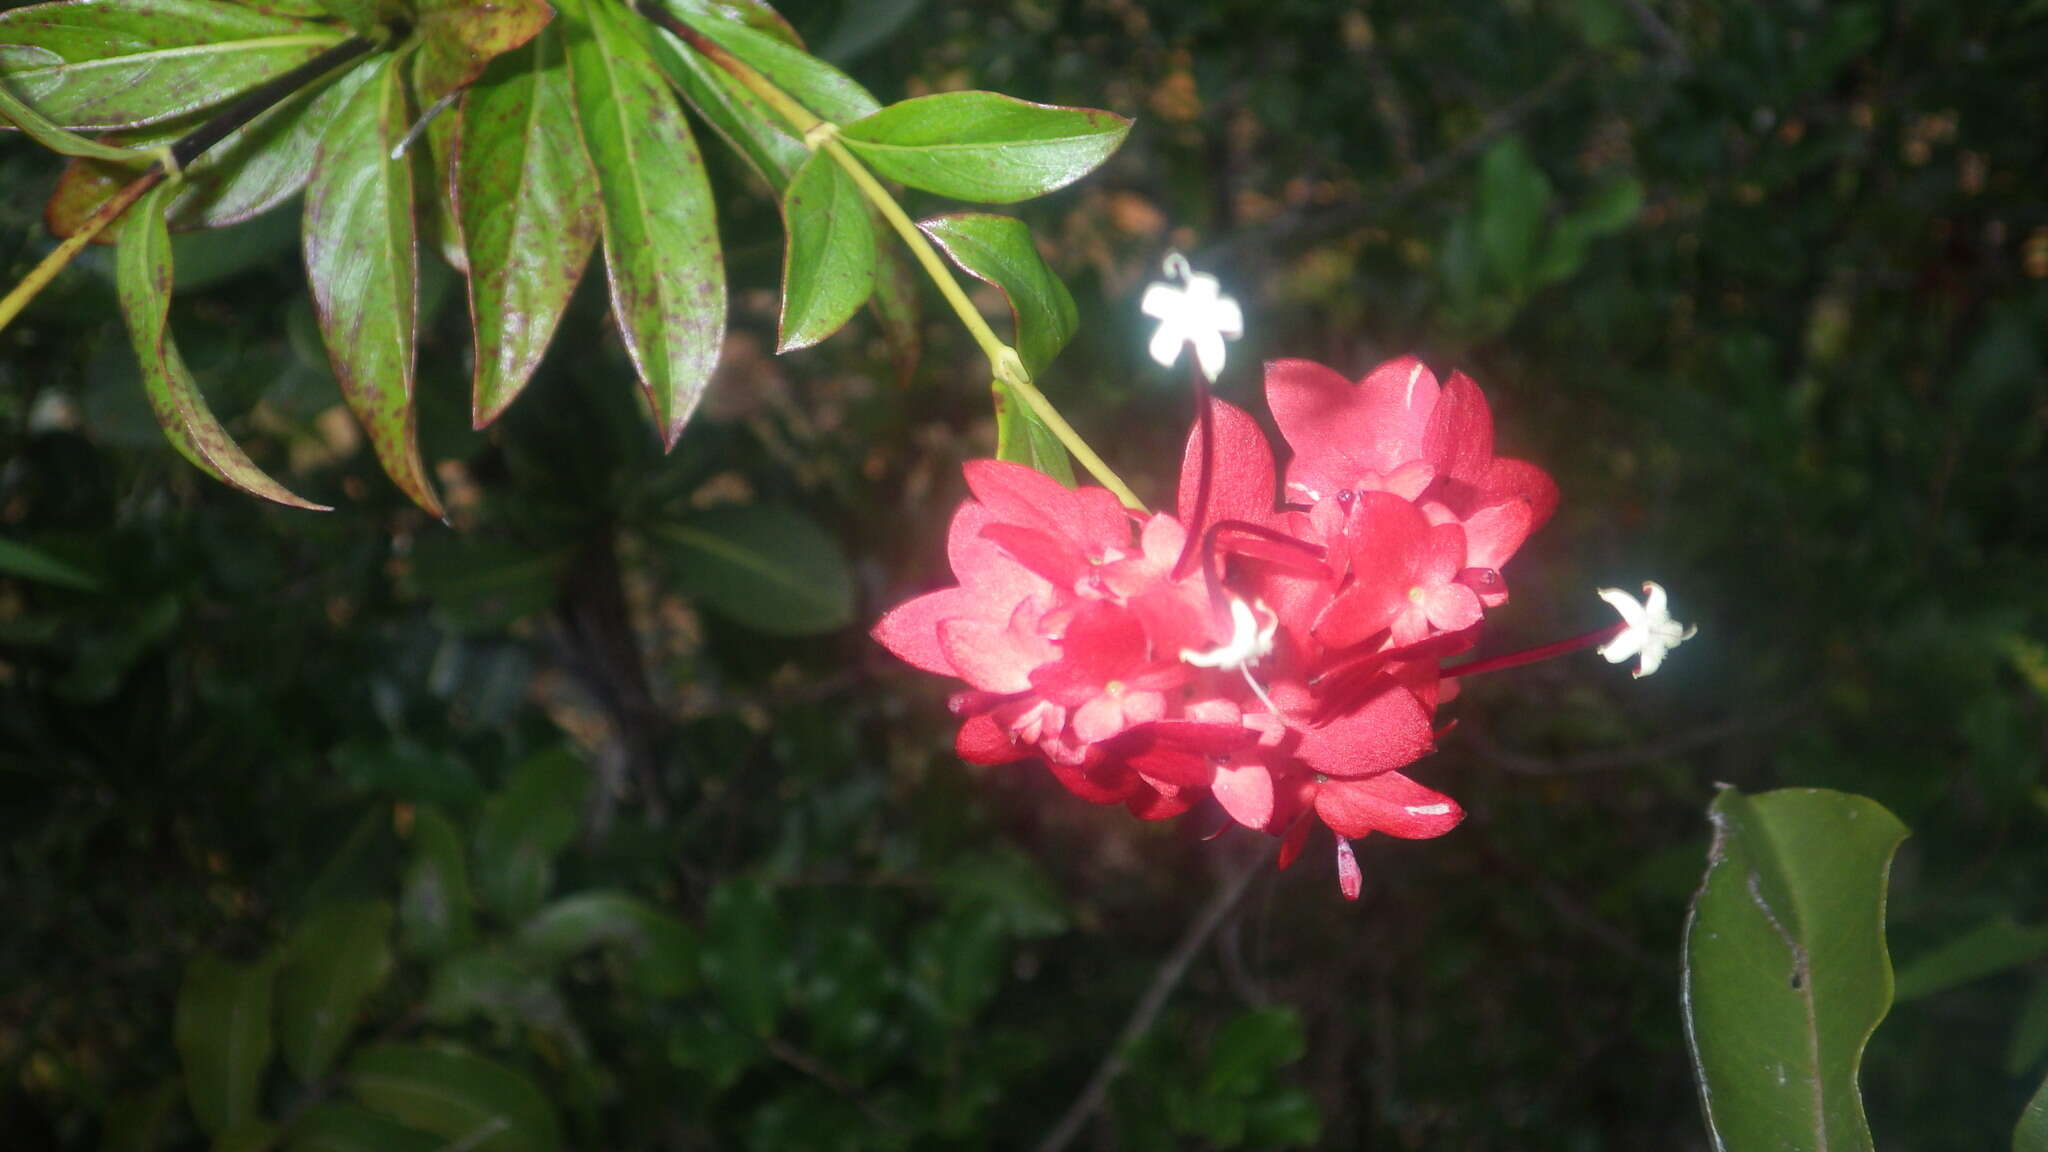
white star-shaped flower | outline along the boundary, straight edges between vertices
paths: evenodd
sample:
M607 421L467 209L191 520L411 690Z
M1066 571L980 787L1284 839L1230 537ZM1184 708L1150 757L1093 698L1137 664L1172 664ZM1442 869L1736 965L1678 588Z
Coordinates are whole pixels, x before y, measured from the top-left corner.
M1652 674L1660 667L1667 653L1695 635L1697 627L1680 624L1668 614L1666 591L1656 582L1643 582L1644 600L1640 603L1623 590L1611 588L1597 590L1597 594L1621 615L1625 629L1596 650L1611 663L1620 663L1640 654L1639 666L1631 674L1638 678Z
M1184 257L1172 252L1163 263L1166 276L1181 283L1156 282L1150 285L1141 301L1141 311L1161 322L1149 346L1150 357L1166 368L1175 365L1183 345L1192 344L1199 368L1211 383L1218 379L1226 361L1225 341L1240 338L1243 332L1243 315L1235 299L1221 295L1219 282L1214 276L1194 272Z
M1193 649L1182 649L1178 656L1184 663L1203 668L1240 671L1248 685L1271 712L1278 712L1263 688L1252 675L1251 668L1272 651L1278 623L1277 615L1261 601L1248 602L1232 596L1230 603L1232 635L1228 642L1206 652Z

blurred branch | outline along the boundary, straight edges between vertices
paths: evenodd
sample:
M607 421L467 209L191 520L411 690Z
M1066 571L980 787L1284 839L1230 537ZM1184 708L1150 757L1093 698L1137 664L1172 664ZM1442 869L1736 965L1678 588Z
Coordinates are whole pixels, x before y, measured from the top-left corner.
M1062 1152L1102 1105L1111 1086L1126 1068L1130 1051L1150 1029L1198 953L1241 900L1256 875L1263 870L1275 853L1275 846L1268 845L1246 855L1226 876L1207 904L1203 906L1171 953L1164 959L1115 1040L1107 1050L1086 1085L1039 1144L1036 1152Z
M612 784L629 778L639 787L649 820L658 824L667 817L654 753L667 721L653 695L626 599L614 532L607 526L589 539L566 573L556 614L558 646L564 664L593 698L608 720L609 736L600 752L600 768ZM610 786L603 791L608 799L619 790Z

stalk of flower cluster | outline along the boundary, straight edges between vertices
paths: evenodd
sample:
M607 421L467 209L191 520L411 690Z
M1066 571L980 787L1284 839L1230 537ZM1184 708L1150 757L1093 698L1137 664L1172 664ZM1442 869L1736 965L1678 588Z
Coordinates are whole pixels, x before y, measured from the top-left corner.
M1514 652L1467 662L1441 670L1441 678L1447 680L1536 663L1583 649L1607 644L1627 629L1626 623L1619 621L1611 625L1582 635Z
M184 168L229 135L302 88L377 46L377 41L359 36L340 42L288 72L258 86L158 153L158 158L136 178L102 203L0 300L0 330L4 330L19 313L86 246L161 181L179 176Z
M1034 384L1019 355L995 333L976 308L940 254L897 201L854 154L836 139L837 126L811 112L761 73L648 0L643 0L638 10L685 42L688 46L728 74L783 118L812 151L823 151L846 172L865 197L904 242L988 359L994 379L1010 388L1048 428L1089 474L1131 508L1143 512L1145 506L1135 493L1086 442Z

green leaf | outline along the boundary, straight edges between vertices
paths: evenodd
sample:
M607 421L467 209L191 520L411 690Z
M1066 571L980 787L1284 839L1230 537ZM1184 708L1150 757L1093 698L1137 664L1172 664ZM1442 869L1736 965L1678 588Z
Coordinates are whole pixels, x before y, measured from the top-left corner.
M0 537L0 575L8 576L88 592L99 591L103 585L99 578L62 560L22 543Z
M489 4L469 0L421 0L417 5L420 46L414 73L415 98L423 106L431 106L448 94L478 79L493 59L527 45L549 22L555 13L543 0L490 0ZM552 58L559 63L559 51Z
M285 1144L286 1152L439 1152L447 1147L447 1142L439 1137L407 1127L354 1104L335 1102L322 1102L311 1107L290 1127Z
M1550 182L1530 158L1520 137L1510 136L1491 147L1482 159L1477 203L1477 236L1479 247L1499 281L1515 293L1525 292L1535 281L1537 246L1552 197Z
M141 169L153 162L153 155L147 152L108 144L69 132L16 97L4 81L0 81L0 118L15 126L44 147L61 155L107 162L129 169ZM7 54L0 51L0 63L6 60Z
M364 1106L411 1128L429 1132L472 1152L549 1152L560 1145L559 1125L548 1099L528 1076L508 1066L457 1048L406 1044L386 1044L365 1049L349 1061L345 1076L349 1089Z
M1616 180L1604 186L1582 207L1559 220L1546 239L1535 276L1539 283L1553 283L1569 278L1582 266L1587 249L1595 238L1626 228L1640 212L1642 201L1641 183L1631 176Z
M915 188L972 202L1005 203L1038 197L1078 180L1106 160L1122 144L1132 122L1105 111L1034 104L994 93L970 91L938 94L903 101L843 127L839 137L880 174Z
M310 59L343 38L334 28L219 0L152 0L146 5L72 0L13 9L0 16L0 71L16 93L49 120L69 128L125 128L164 121L219 104Z
M183 186L172 203L169 220L174 227L217 228L239 223L285 202L306 187L323 129L336 118L340 109L376 71L359 63L323 86L306 88L225 138L186 168Z
M997 432L997 458L1009 462L1022 464L1040 471L1070 487L1076 483L1070 454L1051 428L1008 384L997 381L992 386Z
M1267 1091L1279 1070L1301 1059L1306 1051L1306 1040L1298 1011L1285 1005L1244 1012L1225 1025L1214 1041L1205 1087L1208 1095L1247 1097Z
M781 206L787 235L778 352L786 352L816 344L841 328L874 292L876 268L875 233L867 204L847 171L823 151L811 153L790 182Z
M1683 991L1691 1046L1710 1130L1718 1148L1848 1152L1872 1147L1856 1080L1863 1048L1892 1001L1892 977L1884 942L1884 909L1890 860L1907 831L1888 811L1866 798L1823 790L1784 790L1753 796L1724 788L1709 810L1715 832L1707 870L1686 925Z
M1896 999L1903 1003L2033 961L2048 953L2048 926L2022 926L2005 917L1986 922L1969 932L1899 966L1896 981Z
M769 890L754 878L734 877L721 882L711 892L704 921L702 963L705 980L730 1019L740 1028L759 1037L773 1032L782 997L783 930L779 914Z
M674 0L677 4L699 13L724 19L747 27L797 49L804 48L803 41L794 28L765 0Z
M2044 1079L2043 1083L2026 1104L2014 1134L2013 1152L2048 1152L2048 1079Z
M160 184L128 211L128 224L116 254L116 283L121 309L155 417L174 447L199 468L218 479L251 494L288 506L316 510L328 510L294 495L257 467L223 428L206 403L178 351L167 322L173 271L169 239L163 215L169 187Z
M583 814L591 782L587 768L568 749L554 749L529 758L515 770L506 787L485 803L476 831L475 848L477 888L486 905L508 919L523 919L537 909L553 884L553 858L573 842Z
M880 108L879 102L861 85L836 68L775 35L698 10L671 5L675 14L693 29L756 70L814 114L827 121L844 124L869 116Z
M599 946L619 949L627 958L639 988L653 997L677 996L694 984L696 943L688 925L675 916L626 893L599 890L581 893L550 903L519 928L517 940L521 948L542 962L552 965Z
M809 154L801 142L781 130L776 115L730 76L684 44L664 28L651 39L652 50L677 92L709 126L735 150L774 192L781 192Z
M409 127L401 76L393 56L383 54L363 63L363 84L340 102L319 143L305 197L304 252L318 323L346 401L364 428L386 473L416 504L438 518L444 515L419 453L413 395L416 341L418 253L411 164L389 155Z
M412 853L403 876L398 916L402 930L401 942L407 952L421 956L439 956L466 946L473 935L474 901L460 835L454 824L436 807L423 804L414 810L411 829Z
M336 904L313 913L295 933L277 977L276 1008L279 1047L285 1062L302 1082L311 1084L323 1077L357 1025L365 1004L390 976L393 965L390 938L395 913L387 902L362 900Z
M708 607L760 632L792 636L811 635L840 629L853 620L853 586L850 568L836 540L811 520L792 510L769 504L715 508L656 530L671 572L683 591Z
M1070 292L1041 257L1025 224L1017 219L984 213L956 213L922 221L919 225L962 270L1002 291L1015 321L1015 346L1029 374L1036 378L1045 370L1078 329L1078 309Z
M463 632L500 630L519 619L546 611L556 599L562 573L571 557L566 549L531 549L512 541L489 537L445 533L425 535L414 550L410 574L420 593L434 605L437 616L451 628Z
M712 200L700 157L682 113L646 48L610 0L571 0L563 5L569 60L581 130L593 165L602 175L602 235L613 310L630 357L650 399L666 447L674 447L717 363L725 330L726 287Z
M2004 1064L2007 1074L2014 1077L2022 1076L2035 1068L2044 1055L2048 1055L2048 975L2036 979L2017 1012L2009 1039Z
M463 243L470 265L469 288L477 345L472 418L478 428L492 422L525 386L551 340L598 238L600 212L596 180L576 129L574 102L559 37L550 29L497 68L463 96L456 199Z
M162 1080L146 1091L118 1099L106 1112L98 1152L155 1152L163 1146L165 1130L182 1096L182 1082L174 1077Z
M272 1052L272 1005L274 966L269 960L241 966L210 953L201 953L188 965L178 997L175 1015L175 1041L181 1061L191 1110L203 1130L217 1137L257 1119L262 1078Z
M548 1035L567 1036L575 1033L568 1008L541 965L532 957L505 948L489 947L451 954L435 967L422 1007L429 1019L444 1025L457 1025L479 1016L502 1030L526 1026Z
M904 250L891 235L883 235L878 232L875 290L871 304L889 350L897 387L907 387L913 382L922 352L922 341L919 273Z

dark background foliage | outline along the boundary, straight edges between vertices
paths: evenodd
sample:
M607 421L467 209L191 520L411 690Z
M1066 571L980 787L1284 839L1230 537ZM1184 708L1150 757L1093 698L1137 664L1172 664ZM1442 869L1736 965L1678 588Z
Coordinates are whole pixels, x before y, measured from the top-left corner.
M794 24L885 99L970 85L1137 116L1130 142L1101 174L1023 211L1080 300L1084 327L1044 388L1140 491L1161 499L1175 471L1188 398L1144 361L1136 295L1169 242L1225 277L1250 317L1222 391L1258 411L1261 356L1310 356L1354 373L1411 348L1487 388L1506 444L1558 476L1564 509L1518 559L1489 646L1540 641L1599 624L1593 586L1662 579L1701 636L1642 684L1587 656L1488 678L1452 707L1461 725L1419 772L1471 813L1442 841L1362 843L1365 899L1341 902L1322 853L1254 885L1162 1017L1089 1139L1104 1147L1704 1148L1677 1000L1680 926L1703 859L1712 786L1824 785L1874 796L1914 830L1892 878L1890 945L1901 970L1984 923L2048 917L2048 636L2044 325L2048 325L2048 9L2039 3L1178 3L784 4ZM0 530L92 573L96 591L0 577L0 1124L8 1148L94 1146L178 1069L171 1012L186 961L202 948L254 956L336 894L396 896L416 813L429 806L471 829L523 763L564 755L600 782L549 891L630 890L693 925L690 992L658 995L589 957L456 1019L427 1016L433 970L408 960L371 1006L366 1037L457 1036L528 1071L558 1104L572 1146L776 1148L1027 1145L1075 1093L1186 923L1254 846L1085 807L1035 772L967 769L952 757L940 686L894 665L855 626L801 639L764 635L709 598L669 528L716 505L796 508L837 542L859 620L940 579L942 524L993 435L975 349L930 309L923 366L903 381L866 321L817 350L771 359L780 244L774 207L709 139L736 317L714 391L674 455L660 456L590 276L532 389L489 433L470 432L460 283L433 260L423 286L422 437L454 524L427 521L384 481L346 419L313 330L289 212L179 242L178 334L217 409L266 466L335 513L289 513L212 484L172 456L147 415L100 253L79 262L0 341ZM2048 1053L2048 976L2037 946L1952 987L1927 965L1874 1038L1863 1080L1880 1148L1999 1147ZM13 277L49 246L36 220L57 163L15 138L0 143L0 261ZM838 563L822 544L812 572L836 596ZM276 1083L274 1112L304 1105L306 1091ZM199 1144L174 1115L160 1147Z

